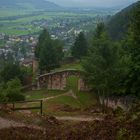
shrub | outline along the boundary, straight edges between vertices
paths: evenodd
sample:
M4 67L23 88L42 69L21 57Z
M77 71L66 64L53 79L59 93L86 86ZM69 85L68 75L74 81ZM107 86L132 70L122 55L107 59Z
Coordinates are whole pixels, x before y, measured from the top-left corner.
M17 78L15 79L14 79L10 81L7 83L6 96L8 99L8 101L21 101L25 100L25 98L21 93L21 83L19 79Z
M7 100L6 94L5 96L3 93L0 93L0 102L6 102Z
M7 96L9 102L20 101L24 101L25 100L25 96L20 93L15 93L17 92L14 93L13 91L12 93L8 93Z

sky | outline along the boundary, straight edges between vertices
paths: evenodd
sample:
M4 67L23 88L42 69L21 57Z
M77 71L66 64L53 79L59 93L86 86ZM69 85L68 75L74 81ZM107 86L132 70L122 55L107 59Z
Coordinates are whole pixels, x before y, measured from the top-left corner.
M139 1L137 0L49 0L47 1L56 2L54 3L58 4L62 6L73 7L82 7L80 6L85 7L108 7L123 6L121 5L126 6L134 2Z

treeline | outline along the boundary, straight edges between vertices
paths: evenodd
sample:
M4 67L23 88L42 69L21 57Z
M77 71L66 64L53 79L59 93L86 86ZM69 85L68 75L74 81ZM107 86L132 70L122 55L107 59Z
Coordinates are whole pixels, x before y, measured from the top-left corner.
M27 82L27 78L29 83L29 81L28 77L32 76L32 72L30 68L27 68L19 65L19 63L11 62L7 63L5 62L4 66L0 70L0 102L6 102L21 101L25 100L25 96L23 95L22 90L23 86L27 85L28 84Z
M95 92L99 95L104 97L112 95L133 95L139 97L140 97L140 42L140 3L137 3L137 8L136 6L133 10L131 18L131 22L129 26L128 32L124 35L124 39L117 41L112 40L112 35L111 37L104 23L100 23L98 24L93 36L91 38L89 42L87 40L83 33L80 33L76 39L74 44L71 48L71 52L72 56L76 59L82 60L81 63L83 67L85 75L85 79L92 90L97 91Z
M98 24L97 28L95 32L90 46L88 50L88 55L84 58L83 59L82 65L84 69L85 74L85 78L88 84L90 85L91 89L95 90L98 94L103 96L114 95L127 95L129 94L140 97L140 43L140 2L139 5L135 9L132 17L130 26L126 36L125 39L115 42L111 40L111 38L106 30L106 26L102 23Z

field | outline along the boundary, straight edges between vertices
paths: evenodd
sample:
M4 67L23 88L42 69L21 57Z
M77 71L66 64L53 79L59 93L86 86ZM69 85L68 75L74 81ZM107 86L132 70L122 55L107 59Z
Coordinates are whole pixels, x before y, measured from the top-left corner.
M43 21L47 22L47 26L49 29L54 28L58 26L59 21L61 21L64 19L72 19L72 21L76 21L79 17L80 19L85 18L93 18L98 14L93 12L88 14L87 12L84 13L64 11L65 12L59 11L61 12L42 11L32 10L34 9L28 10L16 10L4 9L0 9L0 33L4 33L8 35L22 35L33 34L39 32L41 29L42 31L42 26L44 25ZM36 24L35 26L36 22L40 22L37 25Z

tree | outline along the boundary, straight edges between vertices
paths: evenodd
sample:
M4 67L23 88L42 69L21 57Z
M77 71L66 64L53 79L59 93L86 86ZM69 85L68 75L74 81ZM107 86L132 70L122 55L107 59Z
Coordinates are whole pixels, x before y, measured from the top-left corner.
M38 39L38 41L37 45L35 49L35 54L36 58L39 58L40 57L40 53L41 47L42 49L44 45L44 41L48 39L50 40L50 36L47 30L45 28L40 35Z
M52 40L48 32L46 31L48 30L42 30L44 31L40 34L38 43L36 47L35 54L35 55L39 60L39 67L41 72L43 71L48 72L53 69L59 66L63 56L63 47L62 42L61 44L59 40Z
M4 89L2 85L0 85L0 102L4 102L8 101L8 97L7 99L5 92L4 94Z
M81 32L76 38L75 42L71 49L72 55L73 57L77 59L81 59L82 57L87 55L88 47L88 45L83 32Z
M58 66L59 64L59 63L62 59L64 57L63 48L63 42L57 39L56 40L52 40L53 47L54 45L55 47L55 53L58 65L57 63Z
M6 94L0 93L0 104L2 102L6 102L8 100L6 96L4 95Z
M17 78L16 78L12 80L7 83L6 96L8 99L8 101L11 101L9 102L14 101L24 101L25 99L24 95L21 94L21 83L19 79Z
M21 67L19 64L7 63L6 63L2 70L0 72L0 83L2 82L6 83L11 80L16 78L20 79L21 83L24 85L26 84L25 79L26 78L30 75L32 75L32 73L30 69L25 67Z
M6 83L1 84L0 87L0 92L1 90L0 95L0 102L5 102L10 101L8 102L19 101L24 101L25 99L24 95L21 94L21 88L22 86L20 80L18 78L14 78L16 79L13 79L9 81Z
M84 69L85 73L85 79L92 89L96 91L100 97L101 95L103 99L109 95L113 94L111 93L116 93L120 79L121 76L122 78L123 72L122 74L123 68L124 67L121 67L118 44L117 45L111 41L107 33L106 32L103 24L99 24L95 32L93 41L87 57L83 60L82 65Z
M128 37L127 38L126 49L128 53L127 55L131 58L131 63L129 67L129 73L126 80L125 81L128 94L129 93L134 94L138 96L140 96L140 3L138 3L137 6L134 11L133 14L131 21Z
M43 44L45 44L40 50L39 65L40 70L43 71L48 71L48 72L54 68L56 67L56 61L57 63L55 50L52 44L51 40L45 40L47 41Z
M20 78L21 77L21 73L20 66L17 64L7 63L4 67L3 69L0 73L0 77L1 81L6 83L10 80L15 78L16 77Z

